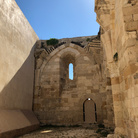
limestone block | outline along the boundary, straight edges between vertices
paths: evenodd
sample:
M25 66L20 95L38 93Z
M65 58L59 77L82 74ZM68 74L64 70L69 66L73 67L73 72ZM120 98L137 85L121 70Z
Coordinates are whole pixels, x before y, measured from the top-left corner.
M134 14L138 14L138 5L134 5L136 6L128 6L123 8L123 12L124 16L126 16Z
M130 99L132 98L132 90L130 89L128 89L127 94L127 98Z
M114 85L112 85L113 94L115 94L119 92L120 92L120 85L118 84Z
M138 116L138 108L134 108L135 110L134 109L135 115L136 116ZM138 119L134 119L136 120L136 123L138 123ZM138 126L136 126L137 127L138 129ZM138 131L138 130L137 129L137 131Z
M138 21L138 14L134 14L133 17L134 21Z
M126 40L128 39L132 40L130 39L135 38L136 40L137 36L137 32L135 31L130 31L132 32L127 32L127 35L125 36Z
M91 81L87 81L85 85L86 86L91 86L92 84L92 82ZM96 85L95 87L97 87Z
M72 43L68 44L71 46L69 47L73 47L76 46Z
M68 103L68 98L64 98L62 99L64 103Z
M130 46L134 46L136 43L136 39L134 38L130 38L132 39L128 39L126 42L126 47Z
M122 122L124 122L122 116L122 113L120 111L117 115L118 118L115 118L115 122L116 126L124 128L122 127L124 127L124 123ZM121 116L119 116L120 114Z
M132 16L133 15L127 15L129 16L124 16L124 20L125 22L129 22L133 21Z
M75 49L70 47L66 47L66 48L59 52L58 55L59 56L60 56L64 53L69 52L71 52L77 56L80 54L78 50Z
M113 77L115 78L111 78L111 81L112 85L119 84L119 77Z
M84 56L84 60L89 61L89 58L86 56Z
M126 23L125 29L127 30L125 31L131 31L138 30L138 21L133 21L135 22L130 22Z
M63 49L67 46L63 45L59 47L58 46L58 50L59 50Z
M78 94L72 94L71 97L74 98L78 98Z
M113 100L116 101L121 101L122 99L122 98L121 94L113 94Z
M103 70L104 73L104 69L100 69L100 62L102 68L102 56L103 58L102 48L98 51L94 48L90 49L94 56L89 55L92 53L87 53L83 49L76 45L74 46L68 44L68 46L62 49L60 49L58 53L53 54L53 57L47 56L48 62L45 62L44 68L40 70L42 71L40 77L41 81L40 82L40 86L42 89L40 97L35 97L36 105L34 109L39 111L38 115L40 114L41 117L40 120L42 123L46 124L46 123L58 125L59 124L63 125L64 124L71 124L78 121L83 122L82 112L83 110L83 105L84 101L90 97L96 102L97 112L98 116L98 120L102 122L103 118L102 115L101 106L103 101L107 104L103 106L104 114L104 118L108 117L106 111L108 109L110 110L109 115L110 113L110 121L107 121L107 125L112 122L112 114L113 112L111 106L113 105L112 102L111 93L106 91L106 83L104 83L105 78L105 74L101 75ZM68 54L74 57L74 80L72 81L68 80L68 65L61 63L65 60L65 62L69 60ZM108 44L110 39L110 32L107 36ZM103 94L100 93L100 84L103 89ZM96 61L98 60L97 64L93 61L93 57ZM45 116L44 112L47 112ZM66 61L65 58L67 54ZM108 99L108 102L105 100ZM106 96L107 93L107 98ZM102 101L101 99L102 96Z
M128 66L124 69L123 74L125 78L129 75L130 75L136 72L138 68L135 64L132 64Z
M120 83L120 89L121 91L125 91L125 81L122 81L121 85Z
M35 86L39 86L39 80L40 82L39 77L40 73L40 69L39 69L35 71L35 77L36 75L35 80Z
M114 107L115 108L115 106L120 106L122 110L121 104L122 106L122 101L114 101ZM114 110L115 110L115 109L114 109Z
M38 70L41 66L43 62L43 61L40 57L38 60L37 58L36 64L36 68L38 68Z
M132 106L132 104L131 99L128 99L127 101L128 105L128 109L129 107L128 111L130 114L130 109Z
M137 59L138 49L135 48L135 46L131 47L130 46L127 50L128 54L129 64L136 62L137 62Z
M55 49L51 52L49 56L51 56L51 57L55 55L59 50L58 48L56 49Z
M54 61L58 63L60 60L60 58L55 58L55 60Z
M138 97L138 84L134 86L134 96L137 97Z
M121 72L126 66L128 64L126 63L126 57L125 56L121 57L120 62L119 62L119 67ZM123 81L124 80L124 76L122 76L122 74L120 75L120 81ZM121 73L122 73L122 72Z
M135 107L138 107L138 97L135 97Z

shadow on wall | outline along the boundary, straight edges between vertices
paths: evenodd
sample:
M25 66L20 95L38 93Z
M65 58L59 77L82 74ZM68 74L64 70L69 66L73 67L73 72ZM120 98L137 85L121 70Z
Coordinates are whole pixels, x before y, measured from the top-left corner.
M14 76L9 82L3 89L0 93L0 109L19 109L32 110L33 91L34 79L34 45L33 48L31 50L29 55L25 61L17 72ZM5 76L6 78L6 74L5 72ZM16 67L16 62L15 65Z

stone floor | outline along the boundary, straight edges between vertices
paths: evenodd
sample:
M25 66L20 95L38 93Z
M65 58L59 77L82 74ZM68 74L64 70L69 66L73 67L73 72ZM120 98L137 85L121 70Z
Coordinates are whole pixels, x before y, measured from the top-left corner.
M36 131L29 134L24 135L19 137L20 138L104 138L102 137L98 134L97 135L96 130L91 129L93 128L85 127L44 127Z

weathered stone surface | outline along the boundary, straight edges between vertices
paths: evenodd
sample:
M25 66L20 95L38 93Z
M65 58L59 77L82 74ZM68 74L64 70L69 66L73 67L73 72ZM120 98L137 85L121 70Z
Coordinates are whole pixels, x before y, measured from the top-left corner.
M138 14L135 14L133 15L134 21L138 21Z
M128 16L124 16L124 21L127 22L133 21L132 15L126 15Z
M61 39L59 44L55 46L47 46L46 40L38 41L37 40L35 52L36 63L35 74L35 87L33 108L40 122L44 124L63 125L72 125L85 123L85 101L93 100L93 109L96 109L95 114L95 122L102 123L108 127L113 127L115 122L116 127L114 137L138 138L138 81L137 77L138 69L138 6L138 0L95 0L95 10L97 14L97 21L101 27L100 37L93 38L97 36L90 37L85 37ZM2 108L11 109L24 109L31 110L33 98L33 69L34 65L33 60L33 46L38 38L14 1L4 1L0 0L0 19L0 61L1 69L0 76L1 80L0 87L0 114L1 118L0 122L3 134L2 137L8 137L5 132L9 131L9 135L14 129L18 129L21 135L23 131L32 130L38 127L38 122L32 113L25 111L17 111L1 110ZM68 67L69 63L73 63L74 67L74 79L72 80L68 79L69 74ZM17 131L14 131L11 136L16 136ZM116 60L113 59L117 52ZM18 120L12 116L15 116L20 119ZM89 38L90 42L85 41ZM101 38L100 42L97 38ZM3 53L3 45L5 50Z
M133 14L137 14L138 12L138 5L133 6L132 5L128 6L124 7L126 6L123 7L123 12L124 16L132 15Z
M104 72L103 74L104 69L103 60L103 50L100 46L100 42L95 35L90 37L85 37L62 39L58 43L63 42L67 44L63 47L62 45L56 48L45 56L45 58L42 58L41 53L36 53L41 49L39 45L35 51L37 56L36 59L36 72L42 72L36 74L36 80L34 98L34 111L38 117L38 118L42 124L63 125L74 125L81 124L85 123L86 118L84 118L88 116L84 111L85 103L90 97L90 100L94 101L93 109L96 110L94 114L89 117L93 117L95 121L93 122L86 122L88 123L92 123L96 122L101 123L106 122L106 126L113 127L113 114L112 105L112 92L108 93L110 92L105 88L112 84L110 78L106 79ZM72 80L69 79L69 65L71 62L73 65L74 75L74 79ZM41 89L41 92L39 92L38 85ZM44 49L49 49L46 45ZM89 38L90 42L86 40ZM52 56L49 60L49 58L52 54ZM44 116L44 112L48 112L45 114ZM40 66L41 62L43 65ZM40 44L42 42L37 42ZM97 117L94 115L97 114ZM110 110L110 112L107 111Z
M138 21L134 21L136 22L130 22L126 23L126 31L131 31L138 30Z
M108 3L99 0L95 0L95 10L97 14L97 20L98 22L101 26L102 33L101 34L101 43L104 49L104 53L106 57L106 64L110 74L113 97L113 101L115 118L115 127L116 125L115 133L114 137L116 138L120 137L133 138L137 138L137 133L138 135L137 128L138 124L135 118L137 118L137 100L138 102L137 95L138 89L137 85L138 83L137 79L138 65L137 66L138 53L137 40L138 24L137 19L138 21L138 1L136 0L111 0L106 2ZM118 53L118 59L117 61L113 61L113 57L116 52ZM104 20L102 19L107 17L110 16L110 19ZM106 10L111 10L107 14ZM109 23L108 27L104 24L108 24ZM104 7L105 11L100 9L103 9Z

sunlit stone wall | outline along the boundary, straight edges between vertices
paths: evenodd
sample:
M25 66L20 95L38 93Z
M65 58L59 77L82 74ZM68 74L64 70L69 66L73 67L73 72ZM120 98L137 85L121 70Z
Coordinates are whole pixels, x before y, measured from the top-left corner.
M95 0L95 10L97 14L97 21L101 26L101 45L103 46L106 57L107 67L109 70L111 81L113 97L113 101L115 117L115 121L116 129L115 128L116 137L118 135L130 138L138 138L138 4L137 0Z

